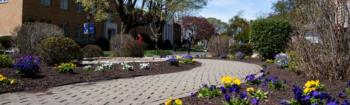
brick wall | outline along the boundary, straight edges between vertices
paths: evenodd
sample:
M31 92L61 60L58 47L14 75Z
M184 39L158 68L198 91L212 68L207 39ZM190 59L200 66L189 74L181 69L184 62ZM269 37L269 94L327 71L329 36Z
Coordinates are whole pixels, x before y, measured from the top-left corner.
M20 26L22 23L22 4L23 0L9 0L9 2L1 4L0 5L0 36L7 35L12 35L16 27Z

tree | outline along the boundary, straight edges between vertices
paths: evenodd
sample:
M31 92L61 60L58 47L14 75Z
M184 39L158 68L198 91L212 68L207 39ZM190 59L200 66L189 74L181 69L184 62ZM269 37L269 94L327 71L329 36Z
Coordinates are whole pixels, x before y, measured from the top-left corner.
M249 21L245 20L247 19L242 18L238 15L235 16L231 19L229 20L230 24L229 22L230 27L234 33L236 35L234 36L235 40L247 43L248 41L249 43L250 37L250 25Z
M290 45L292 46L292 50L296 52L300 59L296 60L299 69L309 77L314 78L326 78L330 80L334 80L338 79L347 80L349 79L350 71L350 38L349 15L349 0L293 0L293 4L296 6L293 14L292 23L294 29L294 33L293 40ZM313 38L311 40L306 38Z
M207 4L207 0L77 0L78 3L81 3L84 8L84 10L93 15L96 21L102 21L107 19L110 15L115 16L119 16L122 22L122 27L121 25L122 30L121 32L127 33L132 29L138 26L142 26L147 25L152 22L154 17L160 16L162 15L158 13L165 13L165 15L167 15L171 13L176 13L173 11L184 11L189 10L194 8L198 8L203 6ZM154 10L157 10L162 11L157 13L151 12L149 12Z
M191 0L155 0L153 3L154 6L155 4L155 8L150 11L147 11L153 16L149 26L153 35L151 35L151 38L157 43L162 31L163 27L167 20L168 21L173 21L173 19L177 14L181 14L183 12L196 10L201 8L206 5L207 0L195 0L197 1ZM156 48L158 48L157 44L156 43Z
M184 28L186 30L192 30L193 28L194 34L194 39L195 41L206 40L208 41L209 40L211 36L215 34L215 30L214 26L207 21L208 20L202 17L186 16L187 17L183 17L181 22L182 28Z
M252 22L252 32L251 41L254 45L254 49L260 53L264 59L273 59L275 55L279 53L284 52L287 47L287 44L290 38L291 34L292 31L291 26L288 21L284 20L270 19L260 19Z
M209 21L208 22L212 24L215 28L215 32L219 34L221 34L227 32L227 31L229 27L230 26L226 23L218 19L211 17L206 19Z
M274 18L283 19L290 20L290 18L294 9L294 6L292 0L278 0L275 4L274 2L272 9L274 10L270 15L268 18Z

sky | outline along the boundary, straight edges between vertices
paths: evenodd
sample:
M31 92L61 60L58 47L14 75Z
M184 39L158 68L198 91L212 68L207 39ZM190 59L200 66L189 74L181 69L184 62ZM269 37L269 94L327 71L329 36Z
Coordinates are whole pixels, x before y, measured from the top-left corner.
M225 22L228 22L232 17L236 15L242 11L241 17L245 18L249 20L253 20L257 18L262 16L266 16L268 13L272 12L272 4L278 0L209 0L208 5L201 10L200 10L198 14L199 16L208 17L214 17L219 19Z

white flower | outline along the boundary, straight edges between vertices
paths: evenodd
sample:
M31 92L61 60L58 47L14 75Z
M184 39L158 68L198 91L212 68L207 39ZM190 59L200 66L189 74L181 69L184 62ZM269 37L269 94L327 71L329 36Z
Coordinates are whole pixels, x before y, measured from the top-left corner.
M141 63L140 65L140 69L143 70L149 70L150 68L150 63Z

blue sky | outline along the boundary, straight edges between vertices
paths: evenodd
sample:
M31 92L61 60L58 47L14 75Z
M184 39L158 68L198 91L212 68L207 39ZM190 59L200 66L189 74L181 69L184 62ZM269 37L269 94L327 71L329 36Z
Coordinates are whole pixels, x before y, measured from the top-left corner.
M214 17L220 19L225 22L226 22L241 11L243 11L243 13L241 15L242 17L247 19L249 20L253 20L261 16L265 16L270 12L272 11L272 3L276 2L278 0L209 0L208 5L201 10L200 10L198 14L199 16L208 17Z

